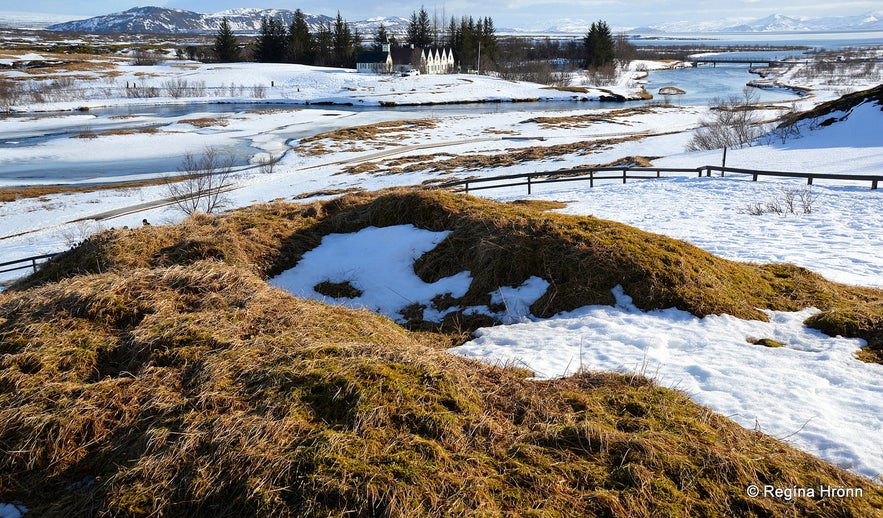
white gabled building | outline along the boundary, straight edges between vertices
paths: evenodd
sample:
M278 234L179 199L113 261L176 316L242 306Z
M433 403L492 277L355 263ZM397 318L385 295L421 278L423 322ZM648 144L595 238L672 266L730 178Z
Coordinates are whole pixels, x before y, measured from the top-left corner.
M400 73L415 69L422 74L444 74L453 72L456 68L451 48L434 47L426 48L401 47L391 49L385 44L382 51L362 51L357 58L357 71L361 73Z

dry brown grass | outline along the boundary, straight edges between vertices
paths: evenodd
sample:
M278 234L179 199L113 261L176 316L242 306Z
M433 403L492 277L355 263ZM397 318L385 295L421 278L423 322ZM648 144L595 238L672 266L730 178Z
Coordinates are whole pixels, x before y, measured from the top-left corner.
M415 270L427 283L464 271L473 271L473 281L465 296L452 302L463 307L489 304L489 294L502 286L518 286L533 275L550 281L551 287L530 309L536 316L547 316L591 304L613 304L611 289L620 284L639 307L646 310L675 307L697 315L722 314L767 320L758 308L791 311L813 306L823 310L807 323L831 335L859 337L869 341L868 351L883 351L883 291L835 284L805 269L790 265L753 265L725 260L683 242L596 218L561 215L439 191L415 191L403 189L373 193L358 193L308 205L278 203L256 206L220 216L197 215L174 227L157 226L101 233L52 262L16 287L20 289L82 273L93 273L186 264L208 259L219 260L266 278L291 267L326 234L354 232L366 227L411 224L423 229L453 231L439 246L416 261ZM442 329L461 330L475 326L456 311L442 324Z
M610 149L614 146L625 142L641 140L651 135L641 135L602 139L591 141L583 141L545 146L533 146L507 149L500 153L488 154L468 154L452 155L448 153L442 153L430 155L409 155L405 157L389 159L381 162L369 162L343 168L343 173L356 174L367 172L377 175L400 174L423 172L443 174L465 171L484 171L487 175L489 169L514 166L530 162L548 161L568 155L585 156Z
M370 314L295 299L240 268L212 260L187 265L123 270L76 277L21 292L0 294L0 497L3 502L20 501L36 516L450 516L454 515L680 517L705 516L882 516L883 492L876 486L764 435L743 428L676 393L635 375L584 373L560 381L527 381L525 371L484 365L439 351L437 335L408 333L386 319ZM744 493L749 484L795 487L841 486L862 489L865 497L849 499L751 499Z
M300 200L323 196L337 196L345 194L351 194L364 192L365 188L343 188L339 189L329 189L302 193L292 197L293 200Z
M69 193L92 192L103 190L125 189L156 185L160 185L168 183L169 179L161 179L157 180L152 180L107 184L92 186L62 186L40 187L2 188L0 191L0 203L5 202L9 202L29 198L38 198L49 195Z
M99 132L82 132L69 138L91 139L95 139L100 137L134 135L142 135L157 134L161 132L158 128L136 128L134 129L116 129Z
M178 123L191 125L197 128L204 128L217 126L221 127L225 127L230 123L226 118L222 118L202 117L204 118L182 119L178 121Z
M401 145L401 139L403 134L421 131L421 135L437 126L438 121L430 119L413 119L415 120L391 121L368 125L349 127L318 134L307 138L301 139L296 149L299 154L314 155L319 155L331 152L327 146L333 146L335 151L342 147L358 145L360 150L365 146L380 147Z
M544 89L560 91L566 92L581 93L585 94L589 93L589 89L584 87L574 86L549 86L542 88Z
M532 123L537 124L546 129L575 128L587 127L599 123L608 123L628 125L627 119L633 116L657 113L660 107L642 106L633 107L615 110L588 113L584 114L553 117L538 117L532 118L522 121L522 124L528 124Z

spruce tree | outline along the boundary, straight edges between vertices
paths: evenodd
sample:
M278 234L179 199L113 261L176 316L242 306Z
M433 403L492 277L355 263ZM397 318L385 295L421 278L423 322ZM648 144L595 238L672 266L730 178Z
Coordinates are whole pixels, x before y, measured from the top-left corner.
M294 15L294 19L289 30L288 43L288 61L298 64L312 64L313 60L313 39L305 15L300 9L296 9Z
M592 22L589 30L584 39L585 64L586 68L598 68L607 66L613 64L615 55L613 38L608 25L604 21Z
M217 61L222 62L236 62L241 61L241 52L237 38L233 34L226 17L224 17L221 22L215 38L213 49Z
M287 53L288 39L288 35L283 23L279 20L272 18L264 17L261 22L261 30L255 42L254 53L254 60L260 62L266 62L279 63L284 61Z
M389 35L383 23L381 22L377 30L374 40L375 44L374 47L378 50L382 50L383 46L384 45L389 43Z
M338 67L351 67L355 65L355 60L353 40L353 36L348 23L342 19L340 12L338 12L333 28L332 37L333 47L332 56L333 54L332 65Z
M421 5L420 12L412 12L407 31L408 42L416 48L422 48L431 46L433 42L433 35L432 24L427 11Z

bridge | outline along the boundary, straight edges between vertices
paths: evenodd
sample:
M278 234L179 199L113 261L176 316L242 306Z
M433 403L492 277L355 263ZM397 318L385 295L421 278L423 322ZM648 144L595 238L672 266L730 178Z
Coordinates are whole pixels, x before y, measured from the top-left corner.
M702 64L712 64L715 68L717 63L726 64L748 64L750 69L755 65L778 66L784 64L784 61L780 60L759 58L761 57L753 58L729 57L708 56L706 57L699 57L691 58L690 63L695 68Z

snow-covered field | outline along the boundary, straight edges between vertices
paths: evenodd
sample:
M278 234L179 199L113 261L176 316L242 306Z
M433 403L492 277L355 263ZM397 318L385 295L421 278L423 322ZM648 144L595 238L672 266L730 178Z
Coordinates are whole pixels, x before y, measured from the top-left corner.
M252 167L243 171L228 199L231 207L335 189L375 189L441 179L539 171L616 161L629 156L649 156L658 167L719 165L721 152L684 152L690 131L709 110L705 106L654 107L629 111L632 105L611 105L605 118L577 118L601 112L566 100L601 94L597 88L581 95L475 76L374 77L336 70L280 65L192 65L188 67L119 67L113 83L81 85L80 98L17 107L30 112L89 106L91 111L41 117L0 118L0 185L80 183L151 177L173 172L182 155L211 147L237 150ZM642 313L630 305L627 293L617 293L617 307L589 307L541 321L524 311L543 282L539 279L530 286L508 288L517 324L479 331L476 339L453 352L497 362L526 364L540 377L564 376L582 368L645 373L749 427L757 427L800 448L873 479L883 473L882 365L863 364L852 357L861 341L824 336L801 325L812 309L794 314L771 313L770 323L742 321L725 315L699 319L673 309ZM883 189L871 191L868 184L819 182L812 187L812 213L755 216L744 209L806 188L799 180L751 182L749 177L703 178L685 177L606 184L591 189L581 182L534 187L532 197L567 201L566 213L595 215L685 240L724 257L746 261L797 263L837 281L883 288ZM179 221L184 215L166 206L96 222L89 216L166 197L163 186L50 195L0 204L0 261L61 250L100 228ZM771 137L752 147L728 152L728 166L781 170L858 174L883 174L883 113L878 106L862 105L842 122L820 129L803 128L800 136L783 142ZM319 277L361 284L365 298L355 303L395 314L398 298L369 286L390 286L389 268L372 270L372 264L332 261L326 257L368 258L378 244L413 242L396 257L378 255L375 262L407 264L441 238L410 229L392 229L395 235L326 238L306 273L301 285L311 288ZM169 116L138 112L140 106L160 104L199 105L208 101L246 101L260 84L264 102L288 103L290 109L307 102L330 101L363 105L541 98L561 100L527 108L472 105L461 110L387 111L349 111L329 106L316 109L216 112ZM467 155L504 156L541 146L547 149L540 155L514 163L500 162L477 169L390 171L389 159L407 157L426 163ZM378 137L349 141L322 141L326 153L299 147L300 139L330 129L417 118L429 123L383 130ZM146 79L160 87L172 77L205 83L208 93L198 98L126 98L124 84ZM781 104L779 109L806 108L840 93L820 86L813 99L795 98ZM523 187L479 192L503 201L528 197ZM130 106L133 113L120 117L95 115L98 106ZM749 344L747 338L772 338L786 345L778 350ZM413 277L398 277L395 291L419 293ZM154 160L157 169L132 174L124 164ZM272 173L260 173L256 165L262 157L280 158ZM638 86L628 74L614 89L627 94ZM377 164L377 171L342 173L348 165ZM466 273L437 290L453 291L469 280ZM122 128L155 128L151 133L101 134ZM184 121L202 118L223 120L203 126ZM40 170L40 177L23 181L29 166ZM420 298L432 296L432 287L421 286ZM71 138L71 133L91 133L96 138ZM544 123L538 117L567 118ZM595 143L555 151L574 143ZM852 91L875 85L856 83Z

